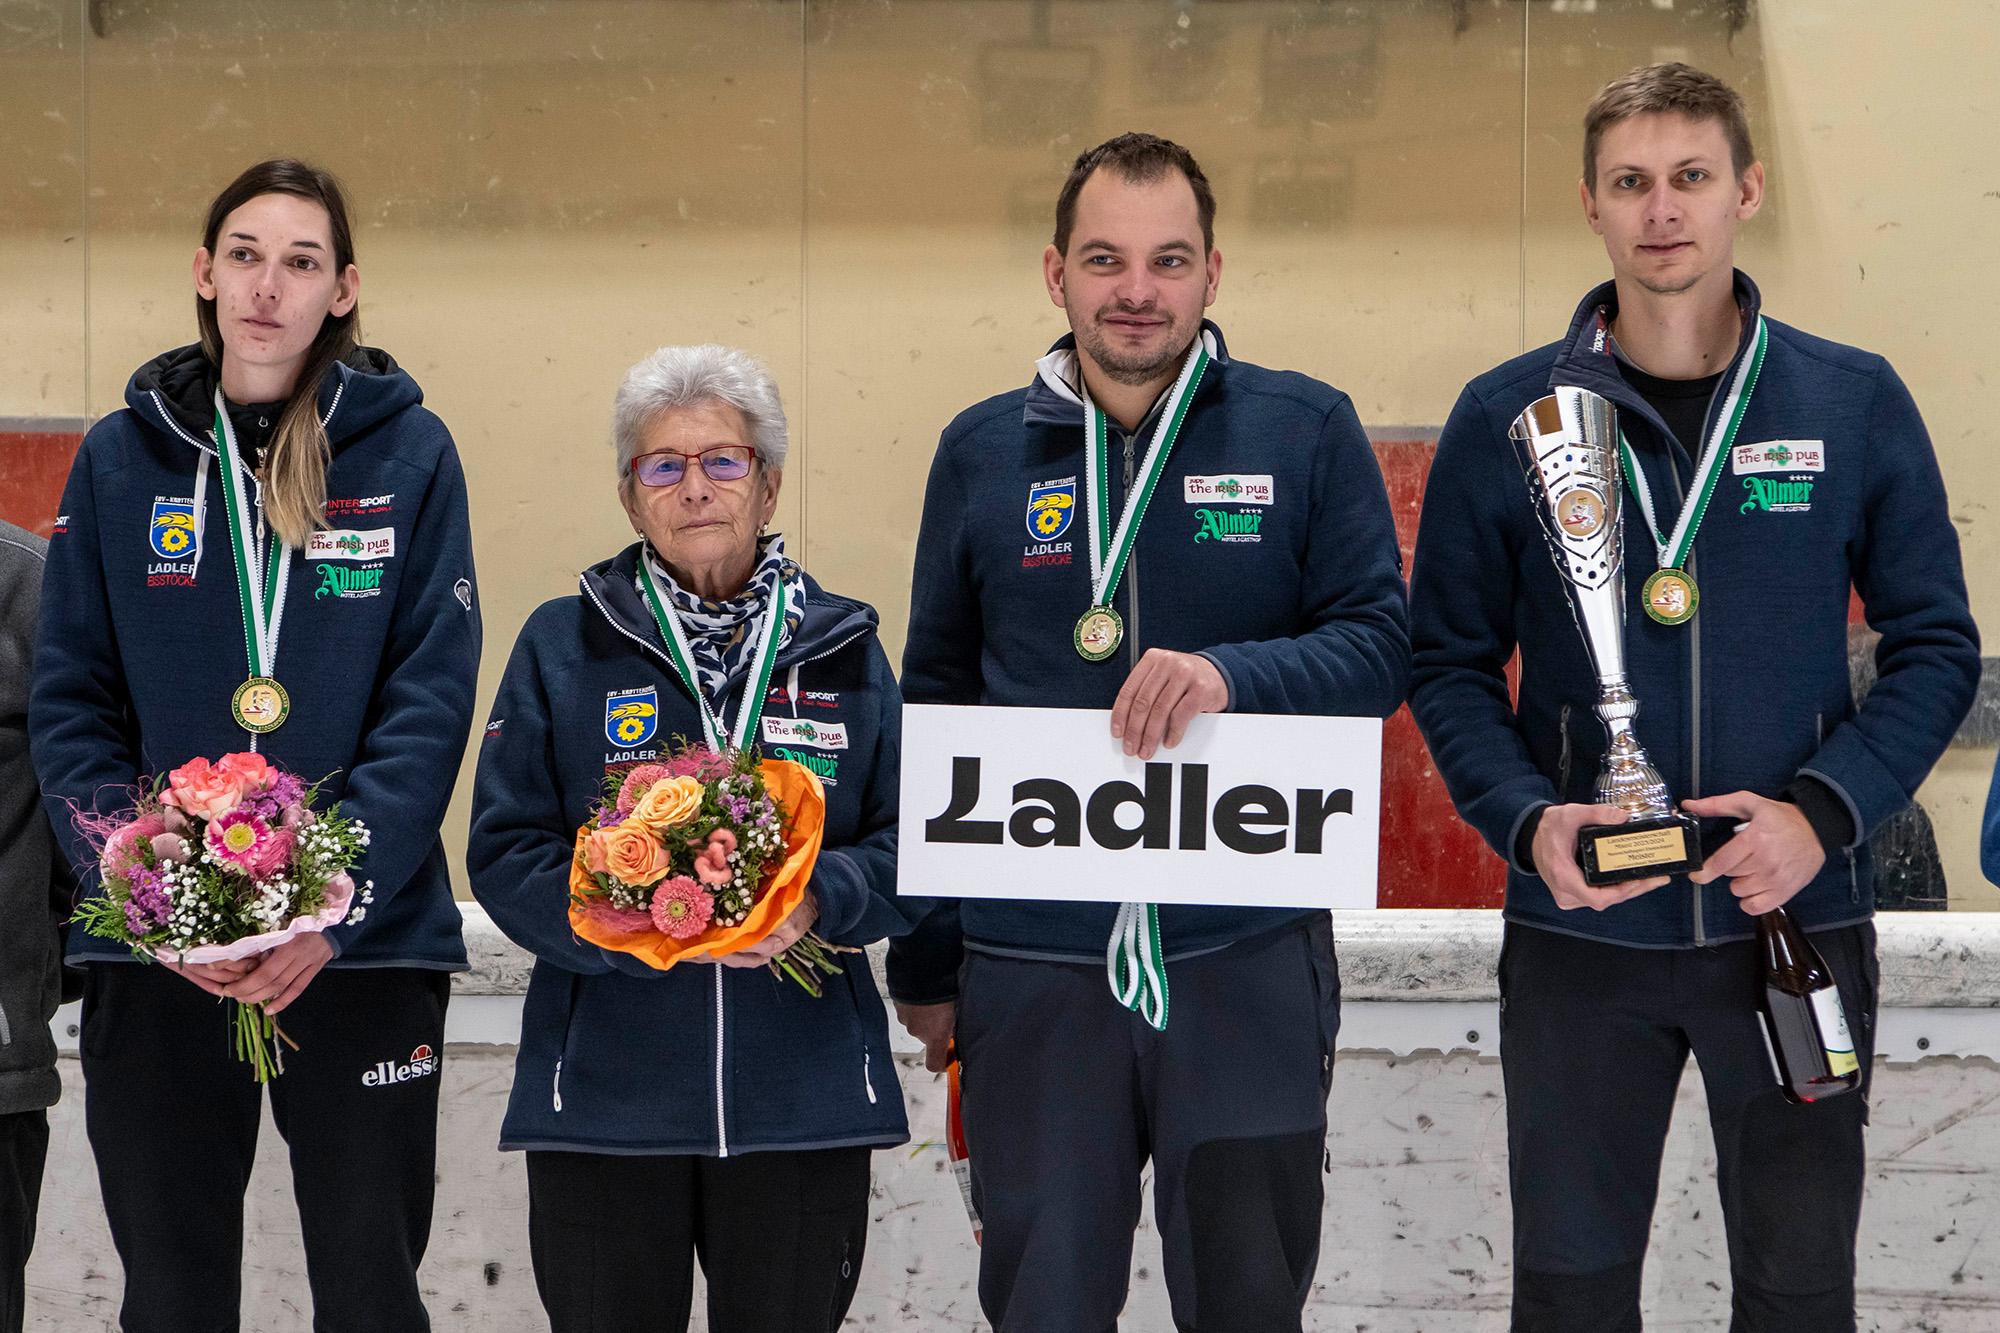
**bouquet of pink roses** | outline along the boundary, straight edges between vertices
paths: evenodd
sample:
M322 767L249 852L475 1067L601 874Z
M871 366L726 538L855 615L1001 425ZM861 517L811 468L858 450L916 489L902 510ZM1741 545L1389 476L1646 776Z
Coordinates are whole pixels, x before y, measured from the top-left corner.
M362 822L340 817L338 806L318 815L311 809L319 788L272 766L259 754L227 754L213 764L199 757L171 772L140 794L131 813L114 818L78 815L79 826L98 850L103 892L85 901L75 917L93 935L121 941L142 957L172 964L207 964L252 957L300 935L362 918L371 899L372 880L358 892L348 872L370 840ZM282 1072L281 1031L260 1005L237 1004L234 1016L236 1056L252 1064L258 1083Z
M570 875L572 929L584 940L637 957L662 971L685 959L711 959L754 946L775 930L802 901L820 846L824 820L824 790L815 774L792 761L760 760L752 752L685 745L665 761L615 771L606 781L605 798L578 833ZM822 978L841 971L832 955L855 951L806 934L769 960L771 969L819 997Z

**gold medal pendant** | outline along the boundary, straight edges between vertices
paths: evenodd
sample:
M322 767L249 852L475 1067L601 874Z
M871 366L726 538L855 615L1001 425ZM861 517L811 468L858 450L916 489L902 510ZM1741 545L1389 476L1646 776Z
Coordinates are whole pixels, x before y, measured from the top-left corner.
M1107 659L1116 652L1123 636L1122 618L1109 606L1093 606L1076 623L1073 638L1075 649L1086 661L1097 662Z
M238 724L245 730L254 734L268 733L283 725L289 715L289 697L283 686L273 678L262 676L251 676L237 688L232 699L232 712Z
M1660 568L1648 578L1642 588L1642 601L1646 614L1656 622L1666 625L1680 625L1693 618L1698 608L1699 592L1693 578L1682 568Z

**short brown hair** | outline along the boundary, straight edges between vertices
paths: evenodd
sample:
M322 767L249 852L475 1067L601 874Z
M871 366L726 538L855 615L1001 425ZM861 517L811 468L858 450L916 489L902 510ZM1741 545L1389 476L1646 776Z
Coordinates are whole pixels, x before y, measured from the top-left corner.
M1743 100L1733 89L1716 77L1678 61L1638 67L1605 85L1594 97L1584 116L1583 168L1586 185L1594 193L1598 151L1604 132L1621 122L1642 114L1678 113L1695 122L1720 121L1729 144L1733 170L1739 178L1756 161Z
M1192 189L1198 209L1205 252L1213 249L1213 223L1216 205L1210 183L1189 150L1169 140L1145 133L1129 132L1079 154L1058 196L1053 240L1056 250L1066 255L1073 227L1078 197L1086 181L1101 167L1114 168L1127 182L1149 184L1164 179L1170 169L1180 171Z

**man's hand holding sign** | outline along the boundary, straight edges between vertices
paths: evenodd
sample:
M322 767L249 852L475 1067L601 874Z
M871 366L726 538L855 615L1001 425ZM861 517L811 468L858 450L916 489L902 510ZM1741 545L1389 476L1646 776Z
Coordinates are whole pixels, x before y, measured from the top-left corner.
M1113 706L1110 723L1111 737L1124 741L1124 754L1150 760L1162 745L1170 749L1179 745L1191 720L1199 713L1225 711L1228 705L1228 687L1216 665L1200 655L1150 647L1124 683Z

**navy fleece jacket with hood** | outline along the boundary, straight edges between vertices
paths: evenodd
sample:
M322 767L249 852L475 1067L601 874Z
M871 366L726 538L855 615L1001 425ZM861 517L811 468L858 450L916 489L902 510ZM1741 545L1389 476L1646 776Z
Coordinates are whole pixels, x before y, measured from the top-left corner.
M337 967L404 966L456 970L467 964L439 830L470 732L481 636L463 472L447 428L422 405L419 387L386 353L363 347L327 375L319 399L333 454L327 473L327 529L293 559L274 673L291 696L291 717L257 744L267 759L309 780L327 778L321 796L370 828L372 842L352 876L373 882L373 904L361 920L328 929ZM250 748L229 706L249 667L213 427L215 368L194 345L165 354L138 370L126 390L127 408L101 419L81 442L48 551L29 721L33 757L50 813L72 861L94 886L94 858L73 827L72 807L109 813L129 807L134 787L185 762ZM126 948L76 929L69 934L69 961L133 961Z
M1640 588L1657 563L1639 506L1625 505L1626 652L1640 739L1676 801L1746 790L1775 800L1805 778L1832 792L1846 812L1846 841L1786 908L1808 930L1858 923L1873 915L1867 836L1909 801L1969 709L1980 671L1978 647L1941 474L1910 393L1883 358L1770 321L1767 357L1694 543L1689 568L1700 588L1699 613L1680 627L1655 623L1642 612ZM1446 424L1429 477L1412 580L1413 710L1458 810L1510 864L1505 912L1510 920L1591 938L1662 949L1752 938L1756 929L1724 881L1698 887L1685 877L1603 911L1563 911L1516 847L1525 820L1548 804L1588 802L1606 744L1590 662L1539 527L1507 429L1522 409L1557 385L1584 387L1613 401L1666 528L1675 521L1695 460L1619 373L1609 333L1616 293L1608 282L1584 299L1565 338L1500 366L1467 386ZM1850 690L1846 634L1850 583L1877 631L1879 681L1857 710ZM1735 285L1744 331L1723 386L1750 348L1761 303L1756 287L1738 272ZM1518 705L1511 703L1504 668L1518 645L1522 657ZM1704 431L1712 432L1726 393L1717 392Z
M912 703L1107 709L1147 647L1201 653L1227 681L1232 712L1387 717L1404 699L1408 666L1405 593L1392 515L1373 451L1348 396L1318 380L1230 360L1216 325L1203 322L1214 362L1198 388L1113 600L1125 623L1125 641L1112 659L1088 663L1073 648L1073 625L1092 600L1081 513L1084 466L1083 407L1072 382L1075 338L1066 334L1043 359L1029 387L992 398L962 413L942 435L930 474L916 557L902 691ZM981 899L943 902L915 933L891 944L888 978L896 1000L928 1004L954 998L961 946L1028 959L1102 962L1117 905ZM1162 905L1158 917L1168 961L1215 950L1309 914L1285 909ZM1070 486L1072 519L1052 537L1030 528L1036 497ZM1268 503L1232 502L1199 479L1268 477ZM1121 438L1112 439L1113 506L1124 504ZM1155 427L1149 417L1134 445L1140 459Z
M709 1155L901 1143L909 1136L883 1005L866 958L849 954L818 1000L770 971L685 962L661 972L627 955L583 942L570 930L568 876L577 831L602 797L607 774L656 758L678 738L702 739L701 719L635 586L637 544L581 574L581 593L543 604L524 626L503 679L481 747L468 861L475 894L507 936L537 956L525 1004L516 1076L502 1130L501 1149ZM901 697L878 638L873 608L827 593L807 577L803 621L776 658L760 730L764 756L800 761L821 775L826 798L823 844L809 884L819 905L815 931L831 943L857 947L904 931L927 905L894 897ZM656 709L644 736L615 741L610 709L637 698ZM722 720L734 726L748 663L731 680Z

